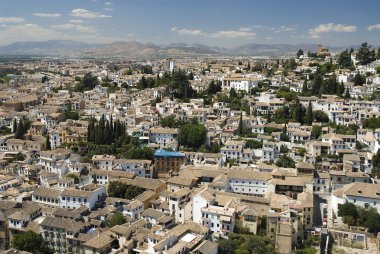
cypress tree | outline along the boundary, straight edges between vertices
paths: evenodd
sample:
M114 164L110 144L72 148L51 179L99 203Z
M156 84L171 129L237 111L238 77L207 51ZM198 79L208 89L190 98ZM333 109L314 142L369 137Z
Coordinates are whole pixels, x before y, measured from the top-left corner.
M322 79L322 82L320 83L319 90L319 95L326 94L326 90L325 83Z
M315 78L314 79L314 80L311 91L313 95L316 95L320 93L320 88L323 82L323 78L322 78L321 74L317 74Z
M307 79L305 78L302 88L302 94L304 95L308 95L309 91L308 88Z
M304 116L303 107L301 103L300 104L298 97L296 101L295 114L295 120L300 123L301 123L301 126L304 122L304 118L303 120Z
M342 97L345 90L345 88L343 82L343 81L338 85L337 90L337 96Z
M280 140L283 141L289 141L289 138L287 134L287 126L285 123L285 126L284 126L280 135Z
M331 78L332 82L331 83L330 93L335 94L337 93L338 84L336 79L336 75L334 73L333 76Z
M344 98L347 99L349 99L350 98L350 94L349 89L348 87L345 92Z
M308 125L312 125L313 119L314 118L313 115L313 111L311 102L309 102L308 108L307 112L306 121Z
M13 125L12 129L13 133L16 133L17 127L17 121L15 118L13 121Z
M241 110L240 116L238 128L238 134L241 136L243 133L243 121L242 116L242 112Z
M23 138L24 134L24 124L22 119L20 119L18 124L17 127L15 135L16 138L21 139Z
M50 137L49 133L47 133L46 138L46 145L45 143L46 150L51 150Z
M87 142L91 142L91 132L92 134L91 125L91 121L92 123L91 119L91 117L88 122L87 131Z

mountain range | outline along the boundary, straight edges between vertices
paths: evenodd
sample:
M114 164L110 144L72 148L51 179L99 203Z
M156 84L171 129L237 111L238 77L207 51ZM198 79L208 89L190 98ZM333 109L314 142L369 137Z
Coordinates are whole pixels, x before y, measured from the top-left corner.
M243 45L233 48L214 47L201 44L173 43L164 45L158 45L151 43L143 43L135 41L131 41L127 42L123 41L101 44L96 44L81 42L70 40L50 40L38 42L17 42L4 46L0 46L0 55L21 55L44 56L58 56L81 57L106 57L159 56L182 55L229 55L252 56L273 56L293 54L302 48L305 51L316 51L317 44L260 44L252 43ZM333 51L341 50L346 47L328 47Z

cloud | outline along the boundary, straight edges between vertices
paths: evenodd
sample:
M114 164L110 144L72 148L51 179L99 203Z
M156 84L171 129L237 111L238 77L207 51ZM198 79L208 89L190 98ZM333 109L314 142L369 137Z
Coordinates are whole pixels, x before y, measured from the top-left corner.
M87 33L69 34L70 30L61 29L61 30L43 27L35 24L16 24L14 25L8 25L4 28L0 27L1 36L0 37L0 45L6 45L14 42L27 41L34 41L57 40L73 40L85 42L108 43L116 41L120 41L127 40L131 38L126 36L122 37L103 36L103 35L96 33Z
M102 10L109 11L113 11L115 9L111 8L105 8Z
M21 23L25 21L24 18L16 17L0 17L0 23Z
M380 30L380 24L376 24L368 26L368 30L371 31L376 30Z
M215 32L210 34L210 37L215 38L240 38L251 39L255 37L256 35L256 33L252 31L251 30L251 29L247 27L243 27L238 30L224 30Z
M84 9L73 9L70 14L71 16L83 18L111 18L112 16L99 13L100 12L94 12Z
M2 35L0 41L1 44L5 44L20 41L39 41L47 39L57 39L62 37L62 33L60 33L51 29L44 28L35 24L22 24L16 25L6 27L6 29L2 30L1 33Z
M71 23L82 23L85 21L77 19L76 19L72 19L68 21Z
M97 30L93 27L89 26L84 26L79 24L67 23L69 24L54 25L50 27L54 29L67 30L74 30L87 33L95 33L96 31Z
M113 3L108 1L109 2L105 2L105 5L109 6L110 5L114 4Z
M332 23L328 23L326 24L322 24L309 30L309 34L311 38L320 38L320 35L324 33L335 32L356 32L357 28L356 26L350 25L336 24Z
M42 17L51 18L61 17L61 14L57 13L33 13L34 16Z
M171 31L174 32L175 32L180 35L189 35L196 36L203 35L203 32L201 30L197 29L188 29L184 28L180 29L176 27L171 28Z
M275 29L275 33L286 32L290 32L295 31L296 28L293 26L285 26L283 25L279 27L280 28Z
M223 30L211 33L207 33L199 29L194 29L180 28L174 27L170 29L172 30L170 31L175 32L180 35L202 36L205 36L213 38L243 38L250 39L255 37L256 33L252 31L252 27L242 27L238 30Z

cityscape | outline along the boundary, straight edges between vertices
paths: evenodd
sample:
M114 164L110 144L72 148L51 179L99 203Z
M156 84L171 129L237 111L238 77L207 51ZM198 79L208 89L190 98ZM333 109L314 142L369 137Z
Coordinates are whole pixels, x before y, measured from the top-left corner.
M379 2L368 0L327 1L312 2L308 0L227 1L121 0L1 0L0 19L0 254L339 254L380 254L380 35Z

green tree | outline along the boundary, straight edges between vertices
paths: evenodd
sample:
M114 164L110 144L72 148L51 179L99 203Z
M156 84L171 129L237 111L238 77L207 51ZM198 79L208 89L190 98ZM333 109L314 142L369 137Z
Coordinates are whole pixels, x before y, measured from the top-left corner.
M355 225L359 215L358 212L357 207L352 203L347 202L347 203L338 205L338 216L342 217L344 222L350 225Z
M237 99L238 97L236 90L233 88L231 88L229 92L229 98L231 102L233 99Z
M216 94L216 93L221 91L222 89L221 85L221 81L214 82L216 81L212 80L209 84L208 86L207 93L209 95L211 95Z
M328 123L329 123L329 117L324 111L320 110L315 110L317 111L313 111L313 114L314 118L317 122Z
M343 51L339 54L338 61L338 65L342 68L349 68L353 66L351 59L351 54L347 49Z
M126 155L126 158L129 159L138 159L153 160L154 158L154 153L152 149L148 147L133 147L129 149Z
M306 122L308 125L312 125L313 119L314 121L313 110L312 105L310 101L309 103L306 115Z
M379 128L380 128L380 118L377 118L373 117L371 118L367 118L364 122L364 126L365 128L374 129L372 130Z
M248 234L242 234L230 233L227 239L219 239L218 244L218 253L223 254L264 254L262 253L269 254L276 254L275 248L271 241L267 237L263 236Z
M36 233L32 231L28 231L25 233L15 234L10 245L14 248L21 251L25 251L30 252L34 254L43 254L50 253L46 244L43 239L41 235Z
M127 222L126 221L126 220L122 213L118 211L117 210L109 220L107 220L107 226L111 228L112 227L116 226L117 225L121 225Z
M345 85L344 87L343 81L338 85L337 90L337 96L342 97L343 97L343 94L345 90Z
M361 86L366 83L366 77L358 73L354 76L353 81L355 86Z
M300 123L301 123L301 126L304 122L304 109L298 98L297 99L295 103L294 120Z
M351 98L348 86L345 92L344 98L347 99Z
M166 117L160 119L160 124L162 127L166 127L173 128L177 127L176 122L177 124L176 118L175 120L176 116L174 115L170 115Z
M108 186L107 190L108 196L113 197L119 198L132 199L136 197L145 191L144 189L137 186L128 185L119 181L111 181Z
M129 68L129 69L124 72L124 75L132 75L133 73L132 69Z
M194 80L194 75L192 71L189 71L191 72L187 74L187 79L190 80Z
M48 132L46 135L46 139L45 146L46 150L51 150L50 136Z
M356 59L358 60L361 65L366 65L370 63L375 60L375 52L373 51L371 51L371 46L366 42L364 43L362 43L356 55Z
M279 167L290 168L295 168L295 161L293 159L286 155L281 155L283 156L280 156L278 160L277 160L275 164Z
M368 230L368 231L376 235L380 232L380 215L375 208L371 207L370 209L364 209L360 207L359 206L358 210L360 221L363 226L369 229Z
M308 95L309 93L308 85L306 77L305 79L302 87L302 92L301 90L302 95Z
M317 74L314 79L313 84L312 82L311 94L314 95L320 94L321 87L323 83L324 83L323 78L321 74Z
M42 83L44 83L50 80L49 79L46 75L44 75L41 80Z
M12 129L14 134L16 132L18 124L17 126L17 120L15 119L13 119L13 124Z
M25 133L26 133L25 129L24 120L22 119L20 119L18 125L17 123L17 128L15 133L15 137L18 139L22 139L23 138Z
M280 140L283 141L287 142L289 141L289 137L287 133L287 127L285 123L285 126L284 126L280 135Z
M322 132L322 126L320 126L314 125L312 128L311 132L311 136L315 138L316 139L317 139L321 136Z
M75 88L75 91L79 92L88 91L86 90L91 90L96 87L99 83L98 79L89 72L88 74L87 72Z
M297 53L297 58L301 57L300 56L304 54L303 50L301 49L299 49Z
M238 126L238 135L242 136L243 134L243 123L242 112L240 112L240 116Z
M185 124L180 127L178 140L180 145L189 147L195 149L193 150L199 149L200 146L205 143L207 135L207 133L206 129L204 125L198 124Z
M380 177L380 149L378 149L376 153L373 157L372 159L373 167L372 174L378 178Z
M179 70L175 70L172 75L172 77L168 87L169 91L169 93L173 95L176 98L180 99L184 99L195 98L197 94L195 90L193 90L190 84L184 71Z
M23 153L20 152L14 155L13 156L12 161L24 161L26 157Z
M66 178L67 177L74 179L74 183L77 184L81 183L80 182L80 178L77 174L73 173L68 173L70 174L66 174Z
M251 139L247 139L249 140L246 140L246 146L247 148L256 149L261 149L263 147L263 143L264 142Z

